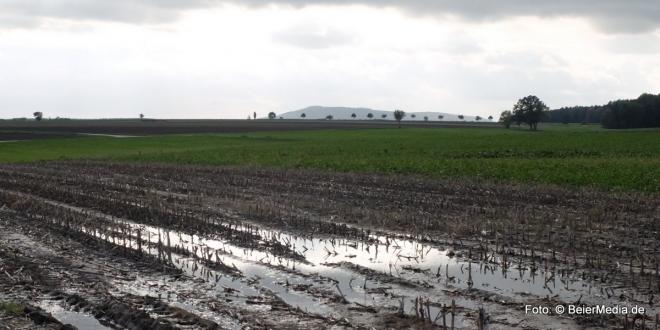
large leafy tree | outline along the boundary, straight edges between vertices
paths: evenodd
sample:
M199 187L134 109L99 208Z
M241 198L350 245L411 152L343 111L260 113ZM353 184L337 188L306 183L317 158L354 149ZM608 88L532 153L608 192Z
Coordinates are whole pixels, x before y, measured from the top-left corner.
M268 118L272 120L276 118L276 114L275 112L271 112L268 114Z
M395 110L394 112L394 116L398 124L399 129L401 126L401 121L405 116L405 112L402 110Z
M513 112L514 121L521 123L525 123L530 126L530 130L537 130L537 124L546 117L546 113L549 109L539 98L533 95L529 95L521 99L514 105Z

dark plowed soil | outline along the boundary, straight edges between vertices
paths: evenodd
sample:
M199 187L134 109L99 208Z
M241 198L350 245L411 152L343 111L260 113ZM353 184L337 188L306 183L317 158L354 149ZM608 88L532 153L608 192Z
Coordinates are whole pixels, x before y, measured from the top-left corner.
M321 129L354 129L377 128L392 128L397 127L397 123L376 120L370 121L338 121L316 120L144 120L50 120L40 122L12 121L0 121L0 140L20 139L19 132L23 132L23 137L29 138L37 135L31 133L67 134L78 133L107 134L148 135L157 134L208 133L230 133L270 131L314 130ZM497 124L481 123L421 122L404 123L404 127L495 127ZM3 138L3 131L7 132L7 138Z

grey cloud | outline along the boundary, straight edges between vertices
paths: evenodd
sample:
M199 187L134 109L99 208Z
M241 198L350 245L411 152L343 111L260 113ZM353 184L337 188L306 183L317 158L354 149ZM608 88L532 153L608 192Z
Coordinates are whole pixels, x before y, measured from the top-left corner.
M337 29L321 26L314 24L300 24L273 34L273 39L279 42L307 49L320 49L349 44L354 43L355 37L349 33Z
M465 55L481 53L484 50L477 39L466 33L462 31L454 31L450 36L449 40L446 41L442 46L436 49L451 54L464 56Z
M156 23L176 20L184 10L216 5L219 1L207 0L189 0L185 1L167 0L52 0L0 0L0 26L11 27L30 27L38 25L39 20L54 18L59 19L113 21L132 23Z
M633 54L637 55L642 54L655 54L660 53L660 38L654 35L642 34L637 34L635 35L626 35L611 37L604 44L604 48L613 53L626 54Z
M487 55L484 59L487 64L494 67L518 67L541 68L559 68L566 65L568 61L557 55L549 53L540 53L528 51L520 51L518 52L499 53L495 54Z
M503 19L508 17L523 16L552 17L563 16L571 16L587 18L602 31L610 33L636 33L652 30L660 26L660 3L656 0L556 0L549 1L543 0L500 0L496 1L488 0L393 0L237 0L233 3L253 5L278 4L290 5L298 7L317 4L334 5L359 4L381 7L391 7L398 8L413 14L422 15L456 15L467 20L486 21Z
M507 0L384 0L190 0L186 1L166 0L0 0L0 11L7 17L11 16L37 19L52 18L106 20L138 23L147 22L162 22L176 19L183 10L199 8L228 3L252 6L276 4L300 7L317 4L334 5L360 4L378 7L396 7L413 14L424 15L456 15L465 19L478 21L503 19L508 17L523 16L553 17L562 16L573 16L587 18L602 31L609 33L636 33L657 29L660 25L660 3L656 0ZM2 20L0 25L6 25L8 21ZM24 19L16 18L18 22Z

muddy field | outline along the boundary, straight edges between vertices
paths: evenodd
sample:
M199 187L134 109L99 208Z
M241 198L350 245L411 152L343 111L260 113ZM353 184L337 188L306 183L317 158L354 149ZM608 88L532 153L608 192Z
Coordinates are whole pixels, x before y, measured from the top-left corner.
M660 199L641 195L456 181L432 181L411 177L390 177L265 169L63 162L0 166L0 328L198 329L431 328L483 329L552 328L658 329L660 279ZM557 314L556 306L598 306L644 307L644 314L590 315ZM548 314L527 313L525 305L552 307Z
M114 135L144 135L167 134L210 133L237 133L246 132L339 129L392 128L398 126L394 121L366 120L347 121L309 120L153 120L118 120L46 120L38 122L34 121L0 121L0 140L24 139L35 138L40 135L44 137L70 136L80 133ZM493 123L431 122L405 122L404 127L498 127Z

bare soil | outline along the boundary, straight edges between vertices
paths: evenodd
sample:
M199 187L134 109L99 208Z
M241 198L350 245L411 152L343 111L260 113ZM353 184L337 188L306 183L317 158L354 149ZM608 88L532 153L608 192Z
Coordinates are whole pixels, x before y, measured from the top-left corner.
M94 134L125 135L137 135L207 133L239 133L244 132L340 129L391 128L398 127L396 122L376 120L357 120L353 121L343 120L205 120L126 120L115 119L111 120L46 120L38 122L34 121L0 121L0 140L23 139L41 137L54 137L79 133ZM402 125L408 127L429 127L433 128L446 127L498 127L493 123L433 122L407 122Z
M660 243L660 200L655 196L466 181L250 168L80 162L52 162L0 166L0 301L25 306L27 312L15 314L0 310L0 329L27 326L55 329L67 326L119 329L310 328L458 328L469 329L562 328L566 329L599 328L653 329L657 327ZM526 314L525 306L602 306L645 307L645 314L611 315ZM40 324L29 314L53 316Z

